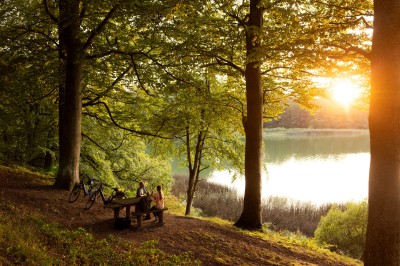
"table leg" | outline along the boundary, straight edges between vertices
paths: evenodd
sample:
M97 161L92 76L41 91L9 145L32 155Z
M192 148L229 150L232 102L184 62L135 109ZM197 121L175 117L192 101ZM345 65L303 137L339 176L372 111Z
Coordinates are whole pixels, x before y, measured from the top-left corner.
M158 213L158 217L159 223L163 223L163 211L162 211Z
M130 214L131 216L130 211L130 206L126 206L126 218L129 219L130 219Z
M137 220L138 228L141 228L142 224L142 215L137 215Z
M114 211L114 219L118 219L119 218L119 214L120 208L115 208Z

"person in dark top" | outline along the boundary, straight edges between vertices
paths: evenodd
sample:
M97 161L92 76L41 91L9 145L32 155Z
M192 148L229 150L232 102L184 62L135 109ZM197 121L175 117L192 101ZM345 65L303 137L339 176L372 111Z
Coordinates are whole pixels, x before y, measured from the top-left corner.
M138 188L136 193L136 197L142 197L140 201L139 206L140 211L144 212L149 210L150 206L150 203L147 198L148 194L143 182L141 181L139 184L139 188ZM151 219L149 212L148 214L146 214L145 220L147 220ZM137 212L138 210L138 208L134 208L136 209ZM138 206L137 204L136 206Z

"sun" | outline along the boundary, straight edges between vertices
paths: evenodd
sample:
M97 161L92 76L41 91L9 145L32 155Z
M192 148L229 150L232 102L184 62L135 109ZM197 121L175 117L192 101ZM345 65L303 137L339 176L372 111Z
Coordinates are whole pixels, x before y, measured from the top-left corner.
M339 104L343 105L344 107L348 107L354 103L356 99L360 97L361 95L361 89L353 82L349 79L336 79L332 81L332 84L330 90L333 100Z

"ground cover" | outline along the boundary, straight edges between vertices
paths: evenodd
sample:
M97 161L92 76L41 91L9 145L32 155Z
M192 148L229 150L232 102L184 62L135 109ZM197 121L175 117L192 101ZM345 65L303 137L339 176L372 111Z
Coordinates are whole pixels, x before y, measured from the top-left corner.
M198 260L204 265L362 265L359 261L354 260L326 251L322 251L312 246L308 248L289 239L282 238L272 233L248 233L241 231L234 227L228 222L212 222L202 219L172 214L174 209L171 202L171 211L165 214L165 225L161 227L153 227L137 231L132 229L116 230L113 225L113 214L111 210L105 208L98 202L89 210L85 210L86 199L80 197L76 203L68 203L68 191L55 190L52 186L54 180L50 177L28 172L4 167L0 167L0 195L2 204L0 210L0 217L3 221L10 215L25 217L29 215L42 219L44 223L57 223L62 230L71 230L71 234L77 230L83 230L95 238L105 242L108 249L118 249L113 241L107 242L110 237L139 247L144 243L154 243L157 250L169 255L183 256L175 261L177 265L190 261ZM68 250L69 246L66 246L65 254L54 253L61 265L69 260L64 256L70 256ZM119 253L111 253L116 256L127 257L127 250L121 249ZM4 256L0 262L4 264L11 264L10 257ZM51 250L52 243L45 243L38 248ZM7 243L4 239L2 245L5 250L12 251L14 247L7 247ZM142 265L159 265L159 262L149 260ZM89 258L85 263L91 265L96 263ZM32 263L25 263L35 265L35 258L30 258ZM5 228L0 226L0 234L4 233ZM76 252L86 252L78 248ZM189 255L189 260L181 258ZM19 219L22 223L25 219Z

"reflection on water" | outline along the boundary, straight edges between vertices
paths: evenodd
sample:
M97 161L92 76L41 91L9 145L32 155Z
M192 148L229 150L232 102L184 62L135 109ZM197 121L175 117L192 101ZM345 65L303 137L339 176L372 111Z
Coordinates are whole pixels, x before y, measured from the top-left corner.
M369 164L370 157L369 152L369 137L366 133L362 135L344 135L338 136L334 135L326 136L270 136L265 139L265 146L267 171L263 173L263 197L276 196L281 196L303 201L309 201L317 205L329 202L359 201L367 197ZM231 183L232 172L227 171L216 171L212 173L210 181L233 187L243 194L245 183L243 178Z
M281 163L293 158L301 160L305 158L327 158L337 157L344 154L363 153L369 153L369 134L345 135L330 135L304 136L295 136L275 135L264 137L265 151L265 158L268 163Z

